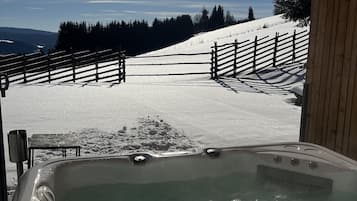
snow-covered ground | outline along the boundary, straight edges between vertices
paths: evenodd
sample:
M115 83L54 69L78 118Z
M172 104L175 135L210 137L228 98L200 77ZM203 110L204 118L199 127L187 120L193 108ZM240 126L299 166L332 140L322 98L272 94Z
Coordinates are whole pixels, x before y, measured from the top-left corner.
M6 43L11 44L15 42L11 40L4 40L0 39L0 43Z
M266 86L267 93L262 93L257 90L246 90L242 81L227 79L217 82L209 79L209 75L191 75L189 76L144 77L128 76L127 83L113 86L101 83L84 86L77 84L55 85L18 85L10 87L6 98L2 99L2 106L5 132L14 129L26 129L29 136L40 133L69 133L78 135L82 146L89 146L94 143L103 143L103 136L117 137L121 138L114 143L123 143L113 147L131 147L124 145L139 144L144 146L137 146L131 151L148 151L152 147L161 147L166 143L165 148L158 151L194 150L208 146L233 146L290 141L297 141L299 133L300 108L288 102L295 96L286 90L271 90ZM186 41L145 55L157 55L161 54L205 52L210 51L210 47L215 40L220 44L230 42L237 38L241 40L252 39L256 35L260 36L273 35L277 32L290 33L297 29L296 24L275 16L206 33L200 34ZM209 72L210 65L163 66L134 66L129 64L141 63L149 63L172 62L209 61L209 54L195 57L183 57L132 59L128 59L127 75L188 72ZM145 129L146 121L152 122L168 128L165 137L158 136L158 143L154 143L149 129ZM288 83L294 80L302 83L301 72L294 72L297 74L287 76L283 79L273 78L281 84ZM15 165L7 162L7 169L9 173L8 183L13 183L13 178L15 174ZM119 152L97 152L101 154L124 153L130 149ZM96 154L95 150L88 148L88 154ZM123 135L123 127L129 130L128 135ZM260 87L270 85L269 83L258 83ZM273 91L282 91L285 93L273 93ZM270 75L277 75L273 70ZM155 130L156 134L163 132ZM8 153L6 149L6 157L8 160Z

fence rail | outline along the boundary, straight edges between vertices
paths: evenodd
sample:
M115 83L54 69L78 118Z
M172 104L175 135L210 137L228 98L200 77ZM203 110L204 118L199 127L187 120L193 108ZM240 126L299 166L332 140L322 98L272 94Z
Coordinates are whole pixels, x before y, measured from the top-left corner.
M246 74L255 73L263 70L269 67L277 67L289 63L306 62L308 54L309 34L307 31L295 32L291 34L286 33L282 34L276 33L275 37L265 36L258 39L257 35L253 41L245 40L247 41L240 42L236 40L232 43L228 43L219 45L215 42L214 46L211 47L211 67L210 71L211 79L219 79L220 76L235 77Z
M161 68L166 66L172 70L172 72L162 72L154 71L150 73L142 73L138 72L133 74L129 74L126 76L133 77L152 77L177 76L200 75L208 75L211 73L207 68L207 71L203 72L202 71L196 72L196 69L189 73L190 69L186 72L180 72L182 71L177 72L177 66L181 66L184 68L191 65L195 66L200 65L210 65L211 62L201 58L196 56L207 55L208 58L211 53L209 52L196 52L192 53L181 53L167 54L149 55L135 56L127 57L131 61L126 65L132 68L139 67L139 68L146 67L153 69L157 67ZM171 61L173 56L177 62ZM161 60L155 58L157 58L163 59Z
M198 53L182 53L170 54L154 55L138 56L127 57L128 59L135 58L133 59L149 58L158 58L163 57L180 56L189 56L206 55L211 53L209 52L200 52Z
M48 54L35 53L20 55L7 55L0 57L0 73L4 73L8 75L10 83L22 84L33 83L50 83L55 81L60 83L73 82L92 82L107 81L120 83L126 81L126 70L125 72L126 65L124 52L119 52L109 49L98 51L92 52L88 50L75 52L60 51Z

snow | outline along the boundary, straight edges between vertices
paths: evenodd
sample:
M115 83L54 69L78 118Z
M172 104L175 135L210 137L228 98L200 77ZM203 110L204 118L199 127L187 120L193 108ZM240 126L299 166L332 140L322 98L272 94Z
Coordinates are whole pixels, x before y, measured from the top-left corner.
M295 94L302 97L303 95L303 85L301 85L293 87L291 91Z
M34 135L38 142L45 143L51 142L51 144L68 144L81 146L81 153L85 155L126 154L132 153L137 151L154 153L161 152L170 152L181 151L196 152L199 145L191 140L181 131L174 128L158 116L154 117L149 116L138 119L138 125L129 128L125 126L119 130L110 132L92 128L93 129L85 129L67 134L57 135L50 134L46 135ZM61 151L53 152L55 151L37 151L36 156L36 163L63 156ZM55 136L57 141L53 141L49 136ZM75 155L74 150L72 150L72 156ZM47 139L40 139L44 137Z
M102 83L94 83L84 86L77 84L12 85L7 93L7 97L2 99L2 105L5 133L14 129L25 129L29 135L43 133L67 133L77 135L90 154L95 154L93 147L100 148L101 143L107 143L109 138L118 137L118 133L126 129L128 134L119 137L113 146L122 151L108 151L102 150L99 154L111 154L126 153L125 151L156 151L153 147L166 147L157 151L194 151L203 147L237 146L292 141L298 141L301 108L287 102L295 96L289 90L297 84L303 82L304 71L300 71L296 68L287 69L288 74L273 69L259 73L257 77L246 77L241 80L229 78L216 82L209 79L209 75L165 76L132 76L140 74L203 72L209 72L210 65L134 66L133 64L145 63L182 62L210 61L210 55L201 55L193 57L175 56L168 58L132 58L127 60L127 83L118 85L113 85ZM157 55L162 54L207 52L216 40L220 44L240 40L252 39L256 34L260 37L268 35L275 35L275 32L291 33L296 29L307 29L296 27L296 23L288 22L278 16L274 16L197 35L186 41L163 49L151 52L144 55ZM15 164L8 163L8 153L6 144L7 169L9 173L8 183L14 184ZM164 124L167 128L165 137L155 135L164 130L151 131L156 132L153 138L149 135L152 128L158 122L160 130ZM42 152L42 161L48 156L56 154ZM122 148L130 145L137 145L132 149ZM262 77L269 82L260 82ZM285 83L290 88L283 88Z
M6 43L11 44L15 42L11 40L1 40L0 38L0 43Z
M40 45L36 45L37 48L42 49L46 46Z
M186 53L202 52L210 51L210 47L213 46L214 42L217 42L218 44L231 43L236 39L240 42L247 40L253 40L256 35L260 38L267 36L275 36L276 31L281 34L286 33L293 33L295 29L298 32L309 29L305 27L296 27L297 23L291 22L284 19L279 16L273 16L249 22L243 24L239 24L227 27L213 31L199 34L191 38L186 41L163 49L151 52L144 55L154 55L162 53L179 53L177 52Z

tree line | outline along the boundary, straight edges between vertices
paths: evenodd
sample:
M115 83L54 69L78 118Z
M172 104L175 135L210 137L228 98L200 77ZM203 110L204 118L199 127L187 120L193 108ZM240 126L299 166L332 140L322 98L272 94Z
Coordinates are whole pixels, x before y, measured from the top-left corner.
M71 51L86 50L96 50L109 48L117 50L125 50L128 55L135 55L168 46L187 39L196 33L213 30L234 24L255 20L253 8L249 8L248 16L246 19L238 20L228 11L225 13L223 8L220 4L219 6L214 6L211 13L204 7L201 13L197 15L192 19L190 15L182 15L174 18L158 19L156 17L150 26L147 21L140 21L136 20L132 22L119 21L115 21L105 24L98 22L94 24L89 24L85 22L78 22L68 21L60 24L57 42L56 46L56 50L67 50Z

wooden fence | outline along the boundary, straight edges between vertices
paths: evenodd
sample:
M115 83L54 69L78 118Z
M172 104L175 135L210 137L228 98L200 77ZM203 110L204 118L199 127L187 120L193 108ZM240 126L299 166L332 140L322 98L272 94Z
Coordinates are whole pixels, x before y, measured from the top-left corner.
M306 62L308 53L309 34L306 30L298 33L295 30L293 34L280 34L276 33L275 37L264 36L260 38L256 37L253 41L248 40L240 42L236 40L235 42L219 45L215 43L210 52L188 53L127 57L131 59L129 64L126 64L126 57L123 52L118 52L111 50L105 50L93 52L88 51L72 52L61 51L48 54L35 53L24 55L4 55L0 57L0 73L6 73L9 77L10 83L24 84L29 83L54 83L82 82L86 83L103 81L105 82L118 83L125 82L127 76L168 76L187 75L210 74L211 79L219 79L220 76L232 77L258 72L270 67L275 67L290 63ZM126 75L126 66L176 66L179 65L210 65L210 70L203 72L198 72L194 70L190 72L156 73L148 74L132 74ZM144 59L147 58L168 58L159 63L156 59L150 59L149 62L135 62L136 59ZM195 57L201 55L210 55L210 61L203 61ZM176 61L178 56L183 59L177 60L180 62L169 62L171 57L176 57Z
M289 35L288 33L282 34L276 33L275 37L266 36L261 38L256 37L253 41L248 40L240 42L236 40L232 43L230 43L219 45L216 43L211 48L211 79L218 79L222 76L231 77L235 77L246 74L255 73L270 67L275 67L290 63L307 62L309 39L309 33L306 31L298 32L294 31L294 33Z
M0 73L4 73L8 75L11 84L44 83L50 83L54 82L58 83L77 82L81 82L85 83L102 81L109 82L116 82L118 83L125 82L125 54L122 52L118 52L108 49L109 50L95 51L96 52L86 51L72 52L60 51L48 54L34 53L23 55L7 55L0 57Z
M210 65L212 62L195 57L205 55L209 56L211 52L197 52L193 53L183 53L167 54L153 55L149 55L126 57L132 61L126 65L132 67L145 67L150 68L148 67L173 66L178 66L183 67L193 65L197 66L198 65ZM201 75L210 74L209 70L205 71L200 71L200 72L194 70L190 72L188 71L183 73L181 72L176 72L173 69L172 72L167 73L141 73L127 74L127 76L131 77L160 76L176 76L197 75ZM147 61L141 62L137 62L138 59L150 59L148 63ZM172 58L174 58L180 62L171 62ZM155 59L159 59L165 58L160 62Z

